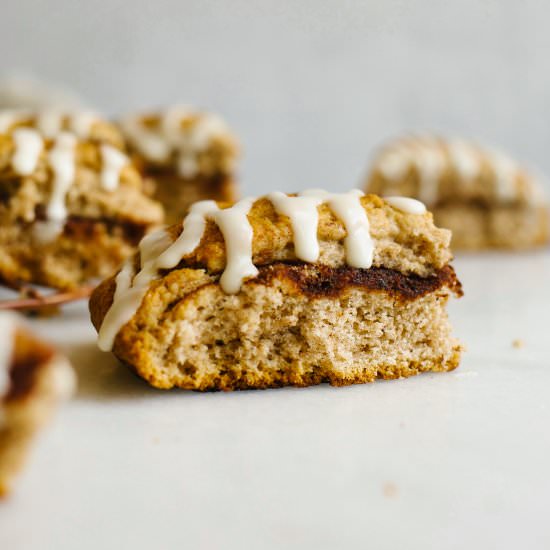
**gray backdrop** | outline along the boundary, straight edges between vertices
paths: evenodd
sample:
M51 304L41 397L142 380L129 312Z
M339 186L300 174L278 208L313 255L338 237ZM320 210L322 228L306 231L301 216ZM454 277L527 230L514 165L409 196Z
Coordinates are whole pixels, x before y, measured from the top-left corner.
M20 72L67 84L107 114L181 100L223 113L240 136L246 151L241 170L247 194L275 189L290 190L311 186L345 188L357 184L377 143L402 131L431 129L478 138L499 146L550 172L548 110L550 86L549 0L459 0L452 1L390 0L352 1L339 0L269 1L233 0L104 0L94 1L32 0L13 2L2 0L0 23L1 73Z

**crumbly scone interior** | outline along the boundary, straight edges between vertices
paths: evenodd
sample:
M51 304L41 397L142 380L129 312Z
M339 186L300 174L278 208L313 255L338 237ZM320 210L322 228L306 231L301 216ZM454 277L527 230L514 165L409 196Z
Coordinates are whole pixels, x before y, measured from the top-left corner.
M262 268L260 278L248 280L237 295L225 294L212 276L208 276L201 270L175 270L153 286L135 317L123 330L115 344L114 353L151 384L160 388L177 387L196 390L258 388L292 385L302 386L326 382L336 385L373 381L377 378L396 378L426 371L447 371L458 367L461 347L452 334L445 307L451 292L461 293L453 272L448 273L448 280L431 279L432 288L411 296L377 287L373 289L344 280L346 268L337 269L302 265L276 264Z

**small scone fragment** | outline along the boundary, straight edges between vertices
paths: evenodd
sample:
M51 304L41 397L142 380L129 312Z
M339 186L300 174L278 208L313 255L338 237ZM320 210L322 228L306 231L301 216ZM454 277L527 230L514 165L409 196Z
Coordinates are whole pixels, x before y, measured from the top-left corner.
M412 136L391 142L382 148L374 160L366 185L367 191L381 195L399 195L413 197L423 201L433 213L435 221L438 225L452 230L452 248L473 250L493 248L518 249L533 247L545 244L549 239L549 218L548 207L539 183L534 176L502 152L480 147L476 144L462 140Z
M67 359L50 346L34 337L22 324L14 314L2 312L0 316L0 498L10 492L17 474L23 466L32 443L37 433L46 423L60 402L70 397L74 389L75 379L73 371Z
M245 199L231 206L205 201L194 204L184 222L144 238L136 257L94 291L90 301L91 320L99 333L99 347L111 351L155 387L218 390L310 385L325 382L342 385L409 376L426 371L450 371L458 366L462 347L452 336L445 305L451 294L461 296L461 287L450 264L450 231L437 228L422 204L412 199L383 199L357 190L339 194L310 189L294 196L276 192L259 199Z
M162 222L163 215L161 206L144 194L142 177L122 150L123 138L115 127L89 112L65 113L50 111L31 113L24 111L0 111L0 279L11 285L27 282L63 289L73 288L93 278L106 276L133 252L146 231Z
M200 200L232 201L236 200L236 189L235 170L239 147L236 139L223 120L216 115L199 111L187 106L176 106L159 111L128 115L119 122L119 126L127 142L127 146L145 177L151 179L155 184L155 197L165 208L166 222L172 224L182 219L191 204Z

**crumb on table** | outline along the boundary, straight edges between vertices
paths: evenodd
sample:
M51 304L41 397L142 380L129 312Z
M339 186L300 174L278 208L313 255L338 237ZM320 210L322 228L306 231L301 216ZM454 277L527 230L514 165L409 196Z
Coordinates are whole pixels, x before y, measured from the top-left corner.
M523 340L521 339L514 339L512 343L512 346L517 349L523 348L525 344Z

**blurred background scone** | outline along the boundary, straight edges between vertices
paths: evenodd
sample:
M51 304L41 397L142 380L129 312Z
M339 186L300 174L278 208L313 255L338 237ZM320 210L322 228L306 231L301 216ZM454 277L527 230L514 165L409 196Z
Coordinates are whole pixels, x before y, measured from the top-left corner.
M451 229L453 233L452 244L453 249L482 249L493 248L520 249L543 245L549 241L549 217L547 204L538 181L528 170L500 151L484 148L470 142L454 139L410 136L397 139L383 147L374 160L366 184L367 191L384 195L400 195L418 198L430 208L438 225Z
M12 286L25 282L66 289L111 272L129 255L146 232L163 221L163 212L159 204L146 196L142 177L122 150L123 140L116 127L87 111L67 113L52 110L39 112L0 111L0 279Z
M18 317L10 313L0 312L0 498L11 491L16 476L23 466L33 440L38 432L48 420L60 402L68 398L73 393L75 382L74 374L68 360L51 346L37 338L22 324Z
M120 119L119 126L127 141L128 147L144 176L155 181L155 198L161 202L165 209L167 223L175 223L185 215L190 205L199 200L209 199L221 201L232 201L236 199L236 186L235 171L239 148L236 138L219 116L206 112L201 112L187 106L174 106L163 110L130 114Z

